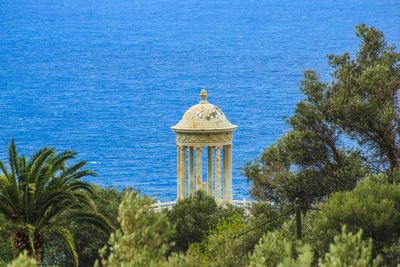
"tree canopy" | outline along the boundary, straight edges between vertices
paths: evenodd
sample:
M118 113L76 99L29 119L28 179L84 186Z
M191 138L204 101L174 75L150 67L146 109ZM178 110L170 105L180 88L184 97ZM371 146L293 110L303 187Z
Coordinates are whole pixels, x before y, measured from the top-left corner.
M382 33L373 27L369 28L363 24L356 26L356 36L361 39L359 50L355 59L351 59L348 52L340 56L328 55L328 63L333 69L330 83L321 81L316 71L306 69L300 88L305 98L297 104L294 114L286 121L291 128L286 134L262 153L255 161L247 163L242 170L248 181L252 182L251 195L257 200L271 200L282 203L292 203L296 198L300 199L305 210L314 202L333 192L352 189L366 173L384 171L391 174L399 167L400 145L399 141L400 123L398 100L398 91L400 87L400 54L395 51L395 46L388 46ZM353 147L345 146L352 140L359 145Z

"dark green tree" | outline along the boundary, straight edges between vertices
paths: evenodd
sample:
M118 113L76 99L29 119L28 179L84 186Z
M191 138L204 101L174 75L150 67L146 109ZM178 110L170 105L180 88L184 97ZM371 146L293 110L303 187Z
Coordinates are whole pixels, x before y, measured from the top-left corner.
M372 238L374 245L374 249L375 253L382 253L383 247L389 247L393 244L397 245L400 235L400 227L399 223L400 217L400 184L396 183L391 184L387 182L387 175L381 174L379 175L370 175L358 184L353 191L337 192L324 201L320 212L313 223L314 227L313 231L310 235L315 235L315 247L321 256L328 250L330 244L333 240L333 236L340 233L342 225L347 225L348 230L355 232L363 229L363 238ZM392 266L396 264L387 265Z
M333 192L352 189L361 178L369 171L386 170L391 173L398 167L400 146L399 141L400 122L397 92L400 87L400 54L396 52L394 46L389 47L384 39L383 34L374 28L368 28L363 24L356 27L356 34L361 40L360 49L355 60L351 60L348 53L338 56L328 55L329 63L333 70L331 83L321 82L315 71L306 70L300 88L306 98L297 104L294 114L287 121L291 128L288 133L263 152L260 158L246 164L242 171L252 185L250 194L257 200L270 200L282 203L293 203L297 197L301 200L304 211L314 202ZM350 149L344 146L346 137L357 141L359 147Z
M398 94L400 87L400 54L395 51L395 45L389 46L384 38L383 33L373 27L368 28L364 24L356 26L356 36L362 39L356 59L351 59L349 54L345 53L341 56L329 55L329 64L334 70L331 75L333 79L332 84L324 89L320 88L319 92L329 96L326 102L332 120L362 147L371 164L379 168L390 172L399 167L400 147L399 139L400 129L400 120ZM314 84L318 82L314 80L309 83Z
M321 105L313 94L307 94L308 88L307 82L313 74L307 71L301 88L306 96L304 100L298 103L294 115L287 121L292 128L288 133L267 149L253 162L248 162L241 171L252 184L250 193L255 199L263 201L272 201L283 204L290 203L293 207L296 197L300 199L303 210L307 210L314 201L320 200L326 195L336 191L352 189L360 178L364 175L366 170L361 162L359 152L345 150L341 141L341 131L336 126L329 122L329 116L326 108Z
M78 266L78 259L73 238L66 224L71 220L89 223L107 233L111 233L112 227L106 218L97 212L95 207L87 192L91 192L91 185L81 180L82 176L95 175L91 170L80 170L87 162L81 161L71 166L66 165L67 161L75 158L76 152L68 150L59 153L55 153L55 148L45 147L36 152L29 160L24 156L19 156L13 138L9 147L9 170L1 160L0 169L2 173L0 177L0 211L6 221L0 228L7 231L11 234L11 243L14 259L16 255L16 249L27 251L29 256L34 257L40 264L41 260L41 250L46 240L44 235L49 232L56 233L65 243L74 260L74 264Z
M200 243L206 236L210 227L212 227L218 223L219 219L226 217L229 217L236 213L243 213L243 210L238 207L230 206L218 206L214 198L209 196L203 191L199 190L185 199L178 201L168 213L168 217L172 224L176 225L176 231L172 237L172 240L175 244L173 248L176 251L186 251L191 243Z

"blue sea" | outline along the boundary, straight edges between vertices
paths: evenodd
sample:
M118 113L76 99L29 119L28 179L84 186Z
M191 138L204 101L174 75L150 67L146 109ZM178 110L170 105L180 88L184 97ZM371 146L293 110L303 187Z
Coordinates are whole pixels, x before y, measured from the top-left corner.
M331 1L325 0L216 0L212 1L178 0L1 0L0 5L0 158L7 162L9 140L14 137L21 154L30 155L43 146L55 146L57 150L72 149L79 153L78 158L86 160L89 168L97 172L99 177L86 179L102 186L131 187L164 201L174 200L176 196L176 158L175 133L169 128L178 122L189 107L198 103L201 89L208 90L208 100L222 109L231 123L239 125L234 134L233 161L233 199L249 198L247 180L240 173L240 168L248 161L252 160L287 131L283 115L290 116L303 96L298 90L304 69L316 69L323 80L330 81L326 55L331 53L338 54L348 51L354 56L359 44L354 33L354 25L364 22L383 31L389 43L400 45L400 0Z

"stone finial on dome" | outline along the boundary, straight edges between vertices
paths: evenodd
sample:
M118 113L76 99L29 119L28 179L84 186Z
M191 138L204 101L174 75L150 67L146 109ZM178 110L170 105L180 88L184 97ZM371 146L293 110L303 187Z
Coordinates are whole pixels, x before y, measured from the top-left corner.
M234 131L237 127L236 125L232 125L227 119L225 115L216 105L210 104L207 100L207 94L206 90L202 90L200 94L202 100L197 104L189 108L184 114L180 122L176 125L171 127L175 132L180 133L180 132L189 133L202 134L207 133L230 133Z
M200 94L202 101L200 101L201 104L205 104L208 103L207 98L207 91L203 89Z

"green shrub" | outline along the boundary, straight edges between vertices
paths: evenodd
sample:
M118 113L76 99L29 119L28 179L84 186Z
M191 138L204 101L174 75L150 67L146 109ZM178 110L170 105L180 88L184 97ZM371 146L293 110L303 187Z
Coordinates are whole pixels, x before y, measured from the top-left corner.
M194 267L198 267L207 266L207 262L205 260L200 254L201 253L192 253L194 252L189 250L186 254L181 252L178 253L174 252L168 259L166 266L171 267L189 267L187 266Z
M246 224L248 225L248 229L255 229L247 233L243 238L249 246L250 250L253 250L263 236L269 232L281 227L284 222L287 221L290 215L290 209L284 208L277 209L273 207L269 204L265 202L260 202L258 203L254 203L250 209L246 219Z
M353 191L341 192L336 193L331 196L322 207L321 213L315 223L316 235L323 241L321 249L326 251L329 243L333 241L334 235L340 233L343 225L347 225L350 232L358 232L362 227L365 238L372 238L377 250L399 239L400 233L400 185L396 184L390 184L383 182L375 176L372 176L359 183Z
M26 252L19 254L18 258L7 264L7 267L36 267L38 266L36 260L35 260L32 258L28 257Z
M298 248L297 251L298 255L297 258L289 257L284 258L281 263L280 263L276 266L281 267L307 267L311 266L313 255L311 251L310 246L307 244Z
M186 251L189 247L190 243L200 243L206 237L209 228L217 224L220 218L229 217L238 212L243 214L243 210L233 205L226 205L218 206L213 197L208 196L205 192L199 190L188 197L177 202L168 213L168 217L172 224L176 225L176 232L172 237L171 241L175 243L173 250L176 251Z
M305 243L310 245L313 253L313 266L317 264L320 257L324 255L328 249L324 247L328 247L330 242L333 242L333 237L337 234L337 230L327 229L323 234L316 230L317 226L317 222L320 218L321 214L319 210L310 210L305 214L301 214L302 228L302 241ZM294 215L285 220L278 228L277 228L281 237L289 241L293 242L297 240L296 219ZM321 238L325 236L332 236L332 239Z
M267 233L260 241L258 245L254 248L254 252L250 255L250 263L249 267L259 267L263 266L267 267L284 266L296 266L300 267L306 266L310 266L312 260L312 256L311 249L309 245L304 245L298 244L294 241L284 238L278 229L277 231Z
M243 238L238 236L239 234L244 232L246 229L245 223L244 223L240 214L236 214L228 218L224 218L220 219L216 226L209 230L208 237L200 244L192 244L187 254L190 255L198 255L202 257L202 262L203 266L217 267L234 266L244 266L248 264L248 254L249 250Z
M166 255L171 245L168 241L174 230L167 217L166 213L162 212L155 212L151 207L155 200L148 198L141 198L141 196L132 192L128 192L124 196L119 208L119 220L121 224L121 229L112 234L109 241L109 248L105 247L100 251L101 261L101 266L159 266L166 263ZM111 253L107 258L107 248ZM96 262L95 266L100 266L99 262Z
M291 266L296 267L307 267L312 265L313 255L310 245L291 240L284 238L281 231L277 230L269 233L263 237L255 248L250 258L250 263L249 267L272 267L276 266L287 267ZM377 267L382 262L382 258L379 256L373 259L372 244L372 239L366 240L362 240L362 229L356 235L346 231L346 227L342 227L342 233L334 237L334 243L330 244L329 250L323 258L319 259L319 267L368 267L366 266Z
M379 266L379 265L382 260L380 256L373 260L372 259L372 239L366 240L362 240L362 229L357 234L353 234L350 232L346 233L346 226L343 226L342 231L340 235L335 236L333 244L330 244L329 252L325 254L324 260L320 259L319 266L324 267L364 267L368 266L375 267Z
M186 251L188 248L190 243L197 243L202 241L205 234L208 230L210 226L218 222L217 209L218 209L217 204L213 198L206 195L202 190L196 192L188 197L178 201L168 212L168 217L172 224L176 225L176 232L172 237L172 241L175 242L174 251Z

